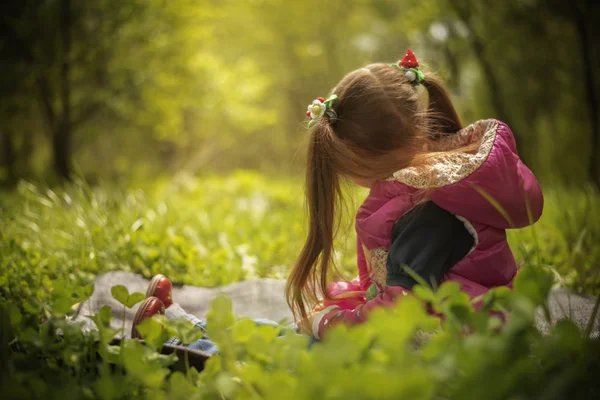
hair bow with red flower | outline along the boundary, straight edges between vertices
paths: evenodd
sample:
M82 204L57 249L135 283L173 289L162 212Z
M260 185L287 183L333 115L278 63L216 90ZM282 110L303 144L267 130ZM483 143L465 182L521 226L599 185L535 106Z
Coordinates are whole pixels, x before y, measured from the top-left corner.
M405 76L409 82L415 84L422 83L424 79L424 74L420 71L419 67L419 63L415 55L412 50L408 49L403 58L398 62L390 65L395 68L399 69L405 72Z

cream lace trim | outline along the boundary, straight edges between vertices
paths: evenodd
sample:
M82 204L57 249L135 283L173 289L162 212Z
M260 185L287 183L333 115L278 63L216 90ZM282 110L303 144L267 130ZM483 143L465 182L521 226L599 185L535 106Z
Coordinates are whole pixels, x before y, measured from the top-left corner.
M387 261L388 251L383 248L379 248L372 250L368 250L363 244L363 249L368 268L369 268L371 278L379 285L385 285L387 277Z
M477 141L481 142L476 154L462 153L440 155L433 158L430 165L424 168L409 167L398 171L388 180L395 180L412 187L421 189L441 187L456 183L473 173L485 162L493 147L497 132L498 122L494 120L481 120L463 129L454 135L440 139L434 143L434 147L428 150L442 151L464 146Z
M479 243L479 239L478 234L476 230L470 222L470 221L463 217L458 215L454 215L458 220L462 222L469 233L473 238L474 242L468 254L469 254L474 250L476 249Z

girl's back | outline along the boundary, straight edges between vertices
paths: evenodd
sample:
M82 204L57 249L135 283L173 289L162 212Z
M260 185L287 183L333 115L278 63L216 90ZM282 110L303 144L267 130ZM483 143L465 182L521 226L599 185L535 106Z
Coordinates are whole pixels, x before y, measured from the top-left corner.
M362 245L359 250L364 250L377 255L371 269L386 269L387 252L390 248L392 228L398 219L427 198L459 219L473 238L473 246L469 253L446 274L443 278L458 281L470 297L475 297L496 286L510 286L517 271L517 266L506 239L505 229L522 227L537 221L541 215L543 204L541 188L532 173L520 160L517 154L513 135L507 124L492 119L479 121L461 130L455 135L439 139L435 143L437 151L446 151L476 143L478 148L472 153L442 153L433 159L429 166L421 168L407 168L397 171L390 179L377 182L357 214L356 223L357 234ZM366 282L368 266L359 260L359 271ZM385 260L382 265L376 260Z

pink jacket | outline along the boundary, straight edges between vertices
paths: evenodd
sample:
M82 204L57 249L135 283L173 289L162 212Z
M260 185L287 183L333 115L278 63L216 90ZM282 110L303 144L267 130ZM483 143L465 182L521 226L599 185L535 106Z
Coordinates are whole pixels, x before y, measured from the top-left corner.
M500 121L490 119L479 121L463 129L455 135L439 140L434 150L448 150L478 141L480 145L476 154L462 153L437 156L426 171L410 168L398 171L390 179L376 183L357 213L356 220L358 267L358 278L351 282L336 282L328 288L334 297L347 292L366 291L374 282L377 288L377 296L368 302L362 294L326 303L328 307L315 316L312 334L319 339L327 328L338 323L354 324L364 322L370 310L376 307L393 305L397 296L407 295L406 288L386 286L386 258L391 244L392 228L398 219L426 197L461 220L474 239L474 245L470 252L445 275L443 280L457 281L470 297L474 298L497 286L511 286L517 271L517 265L506 238L506 229L524 227L537 221L542 214L543 198L541 189L534 175L519 159L513 134L509 127Z

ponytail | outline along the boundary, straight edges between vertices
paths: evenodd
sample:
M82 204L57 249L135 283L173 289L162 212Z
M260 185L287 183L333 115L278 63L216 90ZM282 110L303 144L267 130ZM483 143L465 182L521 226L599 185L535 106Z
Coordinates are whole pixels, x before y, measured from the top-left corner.
M328 121L324 117L313 128L310 134L307 156L306 185L306 196L309 215L309 230L305 244L286 284L286 298L295 318L307 318L307 306L315 303L317 299L316 290L328 297L326 289L328 266L332 259L335 225L335 215L334 210L341 197L340 180L331 159L334 132Z
M462 127L459 117L452 103L449 95L440 78L431 73L426 73L422 82L428 93L429 103L427 113L427 117L429 129L437 135L453 134L459 131Z

